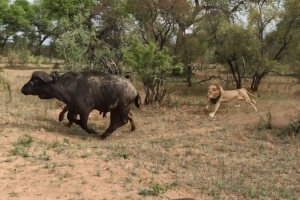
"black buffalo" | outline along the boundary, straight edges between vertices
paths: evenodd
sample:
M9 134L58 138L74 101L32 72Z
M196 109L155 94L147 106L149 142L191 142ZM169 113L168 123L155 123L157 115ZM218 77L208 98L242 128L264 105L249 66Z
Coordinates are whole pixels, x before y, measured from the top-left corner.
M74 120L72 119L76 119L78 114L75 113L71 111L68 110L70 110L68 106L65 106L61 112L59 114L59 121L62 121L64 118L65 113L70 112L68 117L69 123L66 125L69 127L73 126L72 125ZM135 125L133 120L131 120L132 112L129 112L129 120L131 124L132 128L131 130L134 131L135 129ZM124 77L131 81L132 82L131 76L127 75ZM106 117L107 112L103 112L103 118ZM101 110L100 112L100 116L102 114Z
M55 98L65 103L69 109L67 116L69 121L77 124L89 134L97 134L96 131L88 127L87 123L90 112L95 109L101 112L111 112L110 117L110 125L101 136L102 140L109 136L118 128L128 123L128 119L133 124L134 124L131 111L129 106L134 102L136 107L140 108L141 103L141 99L139 94L135 88L129 80L123 77L107 73L96 71L69 72L59 76L57 72L52 72L51 74L41 71L34 71L30 80L22 87L21 92L25 95L36 95L41 99L50 99ZM76 119L75 115L80 115L80 120ZM135 130L135 127L130 130Z

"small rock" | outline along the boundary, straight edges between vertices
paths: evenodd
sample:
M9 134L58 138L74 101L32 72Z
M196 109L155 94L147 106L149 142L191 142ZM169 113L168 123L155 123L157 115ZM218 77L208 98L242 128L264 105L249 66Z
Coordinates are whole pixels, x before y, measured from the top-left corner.
M40 132L44 133L46 131L42 128L41 127Z

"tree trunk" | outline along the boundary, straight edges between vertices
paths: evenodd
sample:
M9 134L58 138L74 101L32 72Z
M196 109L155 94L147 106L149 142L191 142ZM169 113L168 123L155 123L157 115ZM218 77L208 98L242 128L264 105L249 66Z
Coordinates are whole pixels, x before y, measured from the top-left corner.
M251 85L251 90L255 92L258 91L258 88L260 84L262 77L263 76L261 76L257 73L256 72L253 76L252 82Z
M187 67L187 78L188 86L192 86L192 68L189 64Z
M271 71L267 69L266 69L260 74L257 72L256 71L254 75L253 76L251 86L251 90L255 92L258 91L258 88L260 84L262 79Z
M153 82L152 78L146 78L148 77L144 78L143 79L143 84L145 87L145 91L146 95L145 96L144 103L145 105L152 104L155 91L154 91L155 86Z
M144 100L144 104L146 105L151 104L154 102L158 102L161 106L161 104L164 99L166 94L166 90L163 85L163 80L160 79L155 81L151 78L145 78L143 81L143 83L145 87L145 91L146 95Z
M242 81L240 73L238 64L237 63L234 67L233 61L229 60L227 60L228 65L229 64L231 72L233 76L234 80L236 84L236 88L239 89L242 87Z
M95 53L94 55L95 49L95 45L91 43L90 42L88 49L88 54L89 64L89 68L92 69L93 67L93 62L95 59Z
M1 44L1 52L0 53L3 54L4 50L4 48L8 40L9 36L4 38L3 37L3 42Z
M55 50L55 44L56 38L54 39L53 40L50 44L50 62L52 62L53 55Z
M237 64L236 64L237 78L238 79L234 81L236 81L236 87L237 89L241 89L242 87L242 81L240 73L239 65Z
M44 42L50 35L47 35L43 37L39 42L37 49L35 53L36 56L40 56L41 54L42 45Z
M241 79L237 79L239 80L236 80L236 87L237 89L241 89L242 87Z
M151 99L152 93L150 89L150 87L146 86L145 85L146 89L146 93L144 101L144 105L152 104L151 103Z

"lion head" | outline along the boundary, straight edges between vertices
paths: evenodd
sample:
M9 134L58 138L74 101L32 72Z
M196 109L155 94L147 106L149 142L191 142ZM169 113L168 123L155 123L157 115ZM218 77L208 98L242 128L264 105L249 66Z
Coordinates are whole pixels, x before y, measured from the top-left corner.
M208 87L208 91L207 96L213 104L216 104L219 99L220 99L221 95L221 91L220 87L215 85L212 85Z

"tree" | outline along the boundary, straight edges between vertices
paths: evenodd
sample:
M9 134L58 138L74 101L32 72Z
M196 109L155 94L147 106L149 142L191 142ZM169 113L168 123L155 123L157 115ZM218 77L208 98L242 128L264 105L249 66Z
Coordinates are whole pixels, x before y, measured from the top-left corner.
M57 49L60 55L65 61L67 68L66 70L80 70L84 68L89 69L91 68L106 71L111 73L120 74L120 69L114 61L117 59L119 59L121 50L120 47L114 47L108 43L110 40L99 39L99 31L102 29L97 29L97 27L93 26L89 29L89 25L87 22L90 16L90 10L87 9L86 11L75 16L72 19L66 18L62 20L62 25L64 28L64 32L58 37L57 42ZM94 57L91 60L91 54ZM121 43L124 41L120 41Z
M95 5L93 0L45 0L41 0L41 4L43 8L47 9L51 14L53 17L53 19L58 20L62 18L68 18L70 21L77 14L86 12L86 10L89 10Z
M293 9L293 12L288 12L289 8L288 4L293 4L296 8L299 1L289 0L285 1L285 4L280 4L281 0L259 0L257 1L250 0L246 1L230 1L231 6L222 6L222 12L218 12L209 19L206 26L208 31L207 35L211 35L209 39L212 49L215 49L215 56L216 60L228 68L232 75L236 83L237 88L241 87L242 78L252 77L251 89L256 92L262 79L270 72L282 68L281 60L285 53L285 51L290 44L294 33L296 20L299 15L299 9ZM247 22L243 23L235 16L239 13L246 17Z
M249 15L249 25L256 29L256 35L261 45L257 53L257 58L249 62L252 67L253 73L251 87L252 91L257 91L262 79L271 71L277 68L281 68L281 60L287 47L291 44L295 29L294 28L296 24L299 19L300 13L300 2L293 0L288 0L284 1L284 6L282 10L280 0L272 0L266 1L260 0L253 4L253 3L250 4ZM271 23L275 23L276 30L271 31L267 32L270 27ZM277 32L274 36L273 32ZM270 40L272 37L274 41Z
M32 20L35 14L33 9L30 3L25 0L16 0L12 3L9 4L9 1L4 0L0 0L0 9L1 13L0 15L2 24L0 24L1 26L1 34L0 32L1 40L1 52L3 52L5 46L9 38L19 32L23 33L29 30Z
M10 13L10 8L8 2L10 1L6 0L0 0L0 41L0 53L3 53L3 50L6 43L9 37L9 34L6 34L7 28L7 18L9 11Z
M66 66L66 71L70 70L79 71L84 67L88 67L88 50L90 42L96 41L96 36L88 30L85 24L87 16L90 13L86 12L84 14L80 13L74 17L70 20L66 18L62 20L62 24L64 28L65 32L60 35L57 40L57 50L60 56L65 60Z
M132 68L142 79L146 94L144 102L146 104L151 104L155 102L161 103L165 97L166 91L164 87L165 76L167 72L177 69L182 70L182 65L178 64L174 66L172 64L172 57L168 55L167 48L160 49L159 44L153 42L146 43L141 41L141 39L136 36L128 37L128 42L127 46L123 48L123 62L128 68Z
M117 74L122 74L122 68L121 64L122 56L121 50L123 43L123 39L127 32L134 27L134 22L126 11L126 5L127 1L123 0L116 1L104 0L95 5L92 9L91 13L88 18L88 29L91 31L95 31L96 37L98 41L101 41L101 43L91 43L88 50L89 54L90 63L102 65L110 71ZM99 56L95 56L96 53Z
M52 38L55 34L55 30L59 29L60 27L60 20L56 21L55 20L53 16L53 13L42 4L42 1L35 1L33 5L32 6L36 14L35 15L32 21L32 23L31 30L27 32L27 35L30 41L30 45L33 46L37 46L37 48L34 53L34 54L39 56L41 53L41 49L42 45L46 40L52 36Z
M257 57L257 49L260 48L260 44L256 37L254 30L250 27L245 29L240 25L232 23L228 23L226 19L223 23L221 23L216 35L215 40L215 49L216 47L215 56L217 61L222 64L229 67L229 70L233 76L235 82L238 89L242 87L242 79L249 76L249 66L244 62Z

